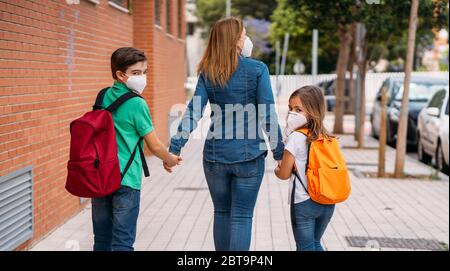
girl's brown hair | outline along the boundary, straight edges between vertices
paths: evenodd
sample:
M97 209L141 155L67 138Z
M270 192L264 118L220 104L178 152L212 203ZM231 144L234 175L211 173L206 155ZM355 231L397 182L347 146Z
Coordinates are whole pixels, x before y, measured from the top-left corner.
M203 56L198 66L198 74L202 73L215 85L223 87L230 78L237 68L238 64L239 50L238 52L237 44L243 31L243 23L239 18L232 17L231 17L217 21L212 28L207 47Z
M295 97L298 97L302 103L303 109L307 115L308 122L307 127L309 129L308 142L316 141L320 137L318 136L322 136L326 139L329 139L334 136L329 133L325 127L323 123L325 116L326 112L325 101L324 96L322 91L319 87L313 86L308 85L294 91L290 96L289 100Z

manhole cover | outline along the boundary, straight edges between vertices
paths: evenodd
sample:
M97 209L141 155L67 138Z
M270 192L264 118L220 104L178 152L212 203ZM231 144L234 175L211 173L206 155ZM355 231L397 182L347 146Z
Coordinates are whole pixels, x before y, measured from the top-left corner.
M207 188L205 187L176 187L178 188L174 188L174 190L183 191L200 191L207 190Z
M353 247L364 247L387 248L410 249L427 250L438 251L447 250L443 244L436 240L432 239L417 239L397 238L375 237L346 236L345 238L349 245Z

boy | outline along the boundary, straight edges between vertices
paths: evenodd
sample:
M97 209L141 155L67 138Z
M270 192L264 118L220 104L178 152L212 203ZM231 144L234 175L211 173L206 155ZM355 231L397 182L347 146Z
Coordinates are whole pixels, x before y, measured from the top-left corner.
M120 189L111 195L101 198L92 198L92 214L94 237L94 251L132 251L136 235L136 228L139 211L142 170L142 162L138 151L126 173L123 177ZM159 140L153 127L149 109L144 99L138 98L132 98L124 103L112 113L114 122L120 167L122 174L140 138L143 137L150 151L168 165L173 166L180 163L181 158L168 152L163 144ZM107 107L122 95L130 91L141 94L146 86L147 60L143 52L137 49L129 47L124 47L116 50L111 57L111 66L112 76L115 80L114 84L105 94L102 106ZM140 142L142 147L144 142Z

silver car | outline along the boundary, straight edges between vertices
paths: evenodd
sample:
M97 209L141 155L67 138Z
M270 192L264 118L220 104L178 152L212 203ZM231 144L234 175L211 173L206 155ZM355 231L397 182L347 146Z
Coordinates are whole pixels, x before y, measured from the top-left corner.
M436 92L431 99L425 108L421 110L418 119L417 137L418 141L418 157L422 162L429 163L434 157L435 165L439 170L448 173L449 165L449 86Z

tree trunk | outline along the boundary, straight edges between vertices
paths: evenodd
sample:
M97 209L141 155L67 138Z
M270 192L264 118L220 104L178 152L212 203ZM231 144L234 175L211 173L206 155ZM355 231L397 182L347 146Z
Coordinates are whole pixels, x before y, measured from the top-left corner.
M351 30L348 26L344 25L339 25L340 46L338 60L336 70L337 75L335 91L336 102L334 111L335 115L334 127L333 128L333 133L338 134L343 134L343 123L344 109L345 77L346 73L348 64L350 51L350 47L352 40Z
M399 123L397 135L396 152L395 168L394 175L397 179L403 177L404 173L404 167L406 151L407 127L407 122L409 102L409 90L414 54L414 50L416 33L417 25L417 17L419 1L417 0L412 0L409 25L408 36L407 52L405 68L405 75L401 108L399 119Z

